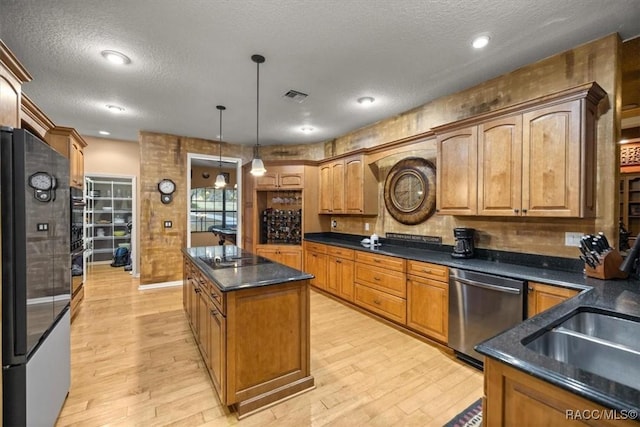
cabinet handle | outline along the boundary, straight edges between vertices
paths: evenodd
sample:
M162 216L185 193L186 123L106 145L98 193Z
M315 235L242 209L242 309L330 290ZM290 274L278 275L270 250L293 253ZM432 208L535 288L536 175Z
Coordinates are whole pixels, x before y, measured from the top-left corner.
M374 279L374 280L379 281L381 280L380 277L375 276Z
M195 288L194 291L197 295L198 294L202 292L201 291L199 288Z
M528 292L532 292L535 290L531 287L528 287Z
M375 303L373 304L380 305L381 303L381 301L376 299L377 300L372 301Z
M210 311L211 315L215 317L216 315L217 317L218 311L214 309Z
M524 209L522 210L523 214L527 214L527 209Z
M336 263L340 264L341 262L342 264L342 261L338 259L336 259Z
M424 267L423 272L427 273L431 273L431 270L427 268L425 268Z
M519 213L519 209L514 209L514 213L517 214Z
M211 293L211 297L214 299L219 300L220 298L221 297L214 293Z

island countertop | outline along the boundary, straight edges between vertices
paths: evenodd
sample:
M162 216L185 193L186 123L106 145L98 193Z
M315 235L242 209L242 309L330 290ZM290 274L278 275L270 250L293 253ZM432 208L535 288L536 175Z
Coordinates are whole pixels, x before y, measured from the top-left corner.
M223 292L274 285L289 282L310 279L314 276L256 255L233 245L219 245L217 246L209 246L185 248L182 251L202 272L212 282ZM216 257L220 258L222 266L216 267L215 261Z

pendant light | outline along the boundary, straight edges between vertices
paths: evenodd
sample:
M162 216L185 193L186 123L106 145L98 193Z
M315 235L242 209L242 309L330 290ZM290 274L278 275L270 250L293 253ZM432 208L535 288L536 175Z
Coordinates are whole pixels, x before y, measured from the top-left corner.
M214 186L216 189L220 189L226 187L226 181L224 176L222 173L222 113L226 108L225 106L219 105L215 107L219 110L220 122L219 148L219 173L216 178Z
M252 55L251 60L257 64L257 86L256 109L256 143L254 157L252 161L252 166L250 172L253 176L263 176L266 172L263 161L260 157L259 150L259 70L260 64L265 62L264 56L260 55Z

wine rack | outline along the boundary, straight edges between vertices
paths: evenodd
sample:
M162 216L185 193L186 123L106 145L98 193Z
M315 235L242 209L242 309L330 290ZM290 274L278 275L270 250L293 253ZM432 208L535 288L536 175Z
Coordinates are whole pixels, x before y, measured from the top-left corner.
M262 215L260 235L260 243L265 244L295 244L300 245L302 237L302 209L284 209L268 208L262 211Z

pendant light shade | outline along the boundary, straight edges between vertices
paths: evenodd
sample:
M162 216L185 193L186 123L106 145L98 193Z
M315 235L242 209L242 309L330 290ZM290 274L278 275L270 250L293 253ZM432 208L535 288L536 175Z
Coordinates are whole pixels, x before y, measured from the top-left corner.
M265 62L264 56L260 55L252 55L251 60L257 64L257 83L256 112L256 145L254 155L252 162L252 167L250 173L254 176L263 176L266 172L263 161L261 160L259 150L259 70L260 64Z
M214 186L216 189L220 189L226 187L226 181L224 176L222 173L222 159L221 155L222 151L222 112L227 108L221 105L215 106L219 110L220 124L219 150L219 173L216 178Z

